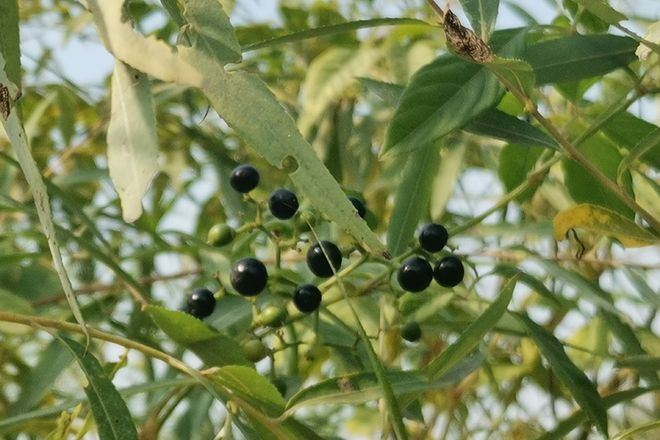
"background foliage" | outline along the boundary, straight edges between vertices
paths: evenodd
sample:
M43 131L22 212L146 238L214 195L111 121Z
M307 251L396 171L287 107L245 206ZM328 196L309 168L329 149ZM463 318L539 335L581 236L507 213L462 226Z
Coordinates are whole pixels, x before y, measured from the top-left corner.
M606 434L619 438L654 438L658 431L660 265L658 252L660 129L656 124L660 71L658 9L594 0L543 2L465 0L450 6L495 52L477 63L446 36L438 15L423 1L275 1L276 17L252 17L265 2L198 0L50 2L1 0L0 5L0 116L4 129L0 139L0 434L4 438L262 438L584 438ZM402 260L419 250L415 238L419 225L431 221L448 226L451 250L465 259L466 280L452 290L435 285L418 294L403 293L394 275ZM294 284L317 281L304 265L304 252L316 236L337 241L347 257L342 273L320 284L325 299L319 313L303 317L289 302ZM112 74L97 85L69 77L62 65L62 49L82 42L105 47L116 57ZM231 262L252 254L264 260L271 275L267 292L251 302L227 289ZM300 218L286 222L263 220L262 206L270 191L282 185L296 190L302 203ZM177 311L193 287L217 289L218 307L204 322ZM263 181L247 200L228 186L229 172L243 161L258 167ZM217 248L206 243L207 231L216 223L228 223L240 232L232 244ZM286 325L276 330L259 324L259 312L270 304L289 308ZM400 339L401 326L412 320L421 324L423 338L413 345ZM258 338L267 346L267 357L255 365L243 349ZM359 196L367 201L366 223L356 216L344 194ZM57 43L37 37L45 28Z

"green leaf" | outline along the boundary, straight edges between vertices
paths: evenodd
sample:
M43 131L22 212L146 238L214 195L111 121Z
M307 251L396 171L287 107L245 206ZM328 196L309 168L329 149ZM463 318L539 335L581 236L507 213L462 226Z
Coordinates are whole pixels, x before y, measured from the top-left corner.
M578 203L592 204L612 210L632 220L635 213L610 190L604 186L583 167L575 161L565 160L563 164L566 188L573 199ZM610 179L616 180L619 167L623 157L619 151L618 146L601 135L595 135L583 143L580 148L581 152ZM630 193L632 188L632 178L629 172L622 176L624 190Z
M73 354L84 373L89 383L83 388L89 400L91 409L98 429L98 433L101 440L125 440L138 439L137 431L127 407L123 399L116 389L111 381L105 374L103 368L95 357L80 344L64 336L59 336L58 340Z
M462 127L483 111L496 105L503 95L503 89L496 77L484 66L471 63L451 55L444 55L420 69L414 74L404 92L388 128L385 143L381 152L382 159L410 152L426 146L454 130ZM527 31L519 30L517 32L493 33L493 47L501 47L501 52L506 55L515 55L522 51Z
M430 205L430 211L431 219L439 222L454 191L454 187L458 180L458 177L463 170L463 162L466 150L466 145L462 143L458 145L445 146L443 149L439 168L433 182L433 187Z
M229 19L218 0L185 0L184 4L183 15L188 24L183 26L183 35L189 37L191 44L213 57L223 64L240 62L241 58L241 48Z
M576 81L604 74L627 65L636 59L635 54L636 42L632 38L610 35L576 35L542 42L529 46L523 58L533 67L538 85L570 81Z
M381 398L383 394L382 389L375 374L371 372L360 372L327 379L303 389L290 398L287 404L286 414L292 414L302 408L321 405L342 404L358 404ZM483 355L479 354L464 360L437 380L432 382L421 371L388 371L386 375L396 396L421 393L439 389L457 383L478 368L483 361Z
M243 53L263 48L276 46L282 44L300 41L308 39L341 33L351 32L360 29L383 26L396 25L417 25L430 26L429 23L416 19L408 18L377 18L375 19L361 20L323 26L318 27L311 29L307 29L267 40L249 44L243 47Z
M536 440L549 440L564 439L573 430L585 422L588 418L586 411L580 409L572 415L559 423L557 427L541 436ZM635 388L610 394L602 399L604 405L606 409L610 408L621 403L627 403L638 397L650 392L660 389L660 387L656 386L648 388Z
M499 4L499 0L466 0L461 2L461 4L476 34L481 37L482 40L487 41L490 34L495 25L498 13Z
M628 112L621 112L610 119L602 128L603 132L611 139L619 145L631 150L644 143L645 139L649 139L653 138L653 133L660 129L658 126L637 117ZM654 148L645 152L646 153L640 158L657 168L660 168L660 145L656 144Z
M394 107L398 104L399 100L405 89L405 86L364 77L357 78L363 87L372 92L387 104Z
M515 314L516 318L522 323L527 330L529 335L535 342L555 373L596 427L607 437L608 430L606 407L594 384L589 379L567 356L561 343L555 336L539 325L534 322L525 315Z
M57 238L48 194L40 171L32 156L30 147L26 141L27 137L16 111L11 108L14 102L2 102L0 106L7 106L8 113L6 116L0 113L0 121L3 125L6 133L15 152L19 163L32 192L39 220L44 231L53 260L54 267L57 273L67 301L75 319L83 328L87 336L86 325L82 315L69 278L62 256ZM18 87L10 81L5 72L5 60L0 53L0 87L7 91L9 96L5 97L10 101L16 100ZM1 94L0 98L5 99Z
M313 60L308 69L302 87L302 92L305 97L298 121L298 128L305 137L309 136L312 127L317 123L328 107L341 97L351 85L355 84L356 78L369 72L373 66L383 55L383 51L368 46L364 46L358 50L341 47L332 47Z
M499 139L522 146L531 147L545 147L553 149L558 149L557 142L543 131L528 122L496 109L490 109L478 116L464 127L464 130L472 133ZM536 151L532 153L538 157L541 151Z
M439 142L417 150L408 155L403 172L402 180L398 186L394 200L394 207L387 236L387 243L391 253L396 256L402 253L408 246L421 217L428 211L428 206L433 186L433 181L440 163Z
M138 219L142 213L142 200L154 175L158 170L158 143L156 131L156 120L150 90L149 82L146 76L120 61L116 61L112 77L111 117L108 127L107 136L107 149L109 173L120 197L123 219L127 222L132 222Z
M617 172L617 181L622 181L627 173L635 162L646 155L650 155L651 152L660 148L660 127L658 127L631 149L628 155L623 158L619 165Z
M242 365L253 365L245 357L241 348L235 340L216 331L198 319L183 312L166 309L162 307L149 305L145 311L154 321L171 339L194 352L203 362L209 366Z
M52 388L55 381L66 368L70 365L73 360L71 353L67 350L63 350L59 342L54 340L41 352L38 362L22 380L22 384L21 391L17 400L10 407L8 413L10 416L22 414L35 408Z
M437 380L445 374L462 359L463 359L479 345L486 333L494 327L507 310L507 307L512 297L514 288L518 280L518 276L514 276L505 284L496 300L477 318L463 331L458 339L435 358L425 367L425 373L431 381Z
M508 192L512 191L525 181L537 162L542 153L541 149L515 144L508 144L500 151L498 169L498 176ZM520 196L523 199L528 199L533 193L531 187L530 190Z
M624 271L625 275L635 288L635 291L651 306L656 309L660 309L660 293L652 289L647 282L644 277L639 271L632 268L625 268Z
M612 24L616 24L623 20L627 20L626 16L613 8L606 2L602 0L573 0L582 6L587 10L607 23Z
M270 381L259 373L253 368L235 365L230 365L215 370L209 378L212 382L228 390L231 395L239 398L270 417L278 417L283 413L286 403L277 389Z
M6 61L5 71L10 82L14 84L20 89L21 85L20 43L19 38L19 12L17 0L8 0L0 2L0 29L3 29L0 33L0 56Z
M551 277L557 281L573 286L580 293L581 297L587 299L599 307L609 312L615 313L616 311L612 303L612 299L610 294L602 289L596 284L588 280L576 272L562 268L555 262L543 259L535 259Z

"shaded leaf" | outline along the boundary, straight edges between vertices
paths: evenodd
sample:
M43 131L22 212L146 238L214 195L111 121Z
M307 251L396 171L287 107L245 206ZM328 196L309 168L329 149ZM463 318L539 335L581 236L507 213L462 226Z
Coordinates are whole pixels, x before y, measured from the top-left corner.
M270 381L259 373L253 368L235 365L230 365L215 370L209 378L212 382L219 385L229 391L232 396L238 397L252 406L271 417L277 417L281 415L284 409L286 403L277 389Z
M245 357L241 348L235 340L216 331L198 319L186 313L167 309L157 306L148 306L145 311L163 331L174 341L189 349L199 356L208 366L241 365L253 365Z
M576 81L604 74L627 65L636 59L634 52L637 44L632 38L610 35L576 35L542 42L528 46L524 59L533 67L538 85L570 81Z
M103 368L95 357L80 344L64 336L59 336L58 340L73 354L84 373L88 382L84 389L89 400L91 409L98 429L98 433L101 440L125 440L138 439L137 431L127 407L123 399L116 389L111 381L105 374Z
M504 185L507 191L511 191L527 180L529 173L533 170L535 165L542 153L541 149L515 144L508 144L500 152L498 168L498 175L501 181ZM519 197L522 199L530 198L533 193L533 187L528 190Z
M554 139L538 128L526 121L496 109L491 109L485 111L464 127L466 131L503 140L514 144L523 145L527 147L538 147L540 146L554 149L558 148L557 144Z
M555 373L596 427L607 437L608 430L606 407L594 384L589 379L570 359L566 354L563 346L555 336L539 325L524 315L516 314L516 318L525 326L529 335L535 342L543 355L548 361Z
M394 207L387 235L387 244L392 255L396 256L402 253L408 246L421 217L428 211L428 206L433 186L433 181L438 169L440 158L439 149L441 144L437 143L415 151L410 154L406 161L401 182L398 186L394 201Z
M6 63L5 70L7 76L10 82L14 84L20 89L21 87L21 70L20 55L19 32L19 9L17 0L0 1L0 29L3 29L0 33L0 54Z
M425 373L430 380L433 381L441 377L446 373L462 359L463 359L479 345L486 333L494 327L506 311L514 290L518 277L514 276L504 285L497 299L478 317L462 332L458 339L435 358L425 367Z
M652 245L658 243L659 239L650 232L627 218L605 208L587 204L581 204L560 212L553 218L555 240L562 240L567 238L569 230L576 228L582 228L603 235L613 237L627 247L639 247Z

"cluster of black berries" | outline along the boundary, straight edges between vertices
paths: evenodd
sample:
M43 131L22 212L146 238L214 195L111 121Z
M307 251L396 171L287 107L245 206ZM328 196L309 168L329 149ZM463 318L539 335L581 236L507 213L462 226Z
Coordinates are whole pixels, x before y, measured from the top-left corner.
M239 294L249 297L256 296L265 289L268 279L268 271L262 261L252 257L246 257L234 263L230 275L230 284ZM312 273L321 278L328 278L341 268L342 256L340 249L332 242L323 240L311 246L306 257L307 264ZM285 188L279 188L271 194L268 201L269 210L274 217L283 220L292 218L298 210L299 202L295 193ZM304 313L310 313L318 309L321 303L322 295L318 287L312 284L301 284L293 291L293 301L297 309ZM229 181L232 188L241 193L247 193L255 189L260 181L260 175L252 165L244 164L233 169ZM215 299L208 289L199 289L194 291L184 308L186 312L201 319L211 315L215 306ZM223 246L231 242L235 236L235 231L227 224L216 224L209 230L207 242L214 246ZM286 311L278 307L272 307L272 310L266 309L260 314L259 320L263 325L278 326L286 320ZM362 219L366 214L365 202L356 197L348 197Z
M444 287L453 287L459 284L463 280L464 274L464 270L463 265L459 258L453 255L449 255L444 257L437 262L434 269L431 265L425 258L419 256L415 256L405 261L402 265L399 270L397 279L402 289L411 292L419 292L427 288L434 278L438 284ZM448 238L448 231L441 225L432 223L424 226L419 236L419 241L421 246L425 251L433 253L441 250L446 245Z

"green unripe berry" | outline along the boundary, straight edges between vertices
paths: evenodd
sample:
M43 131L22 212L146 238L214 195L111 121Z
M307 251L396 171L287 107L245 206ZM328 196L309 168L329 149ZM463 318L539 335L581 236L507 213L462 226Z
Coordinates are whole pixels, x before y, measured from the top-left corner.
M234 229L224 223L219 223L212 226L209 231L207 236L207 240L208 244L218 247L226 245L230 243L235 237L236 233Z
M256 338L252 338L245 341L240 345L246 358L251 362L256 363L260 361L265 358L268 354L268 349L262 341Z
M270 327L277 328L281 326L286 322L288 315L286 309L283 307L275 305L271 305L262 310L258 317L258 323L261 325Z

